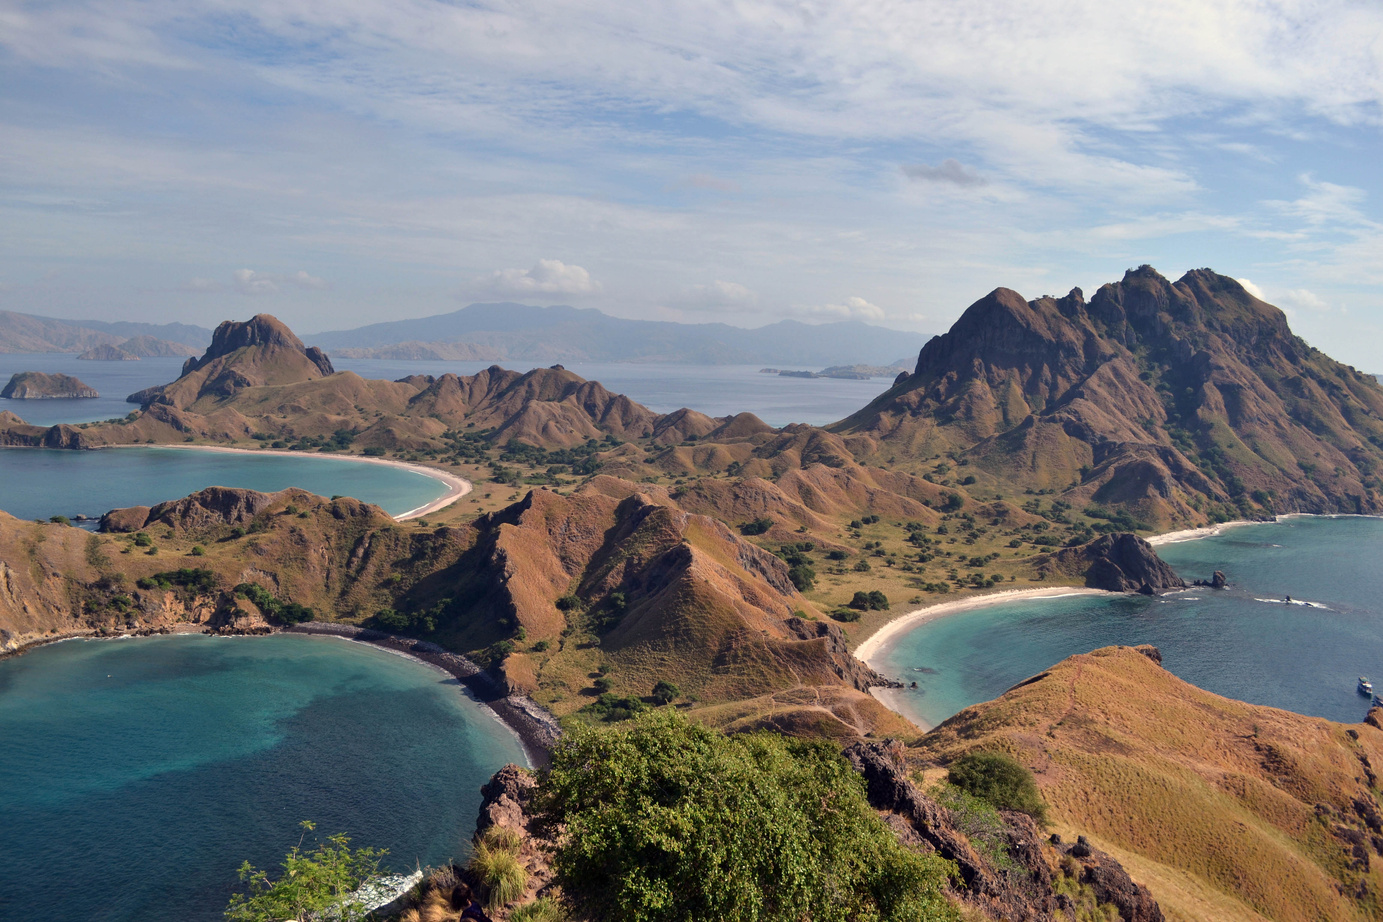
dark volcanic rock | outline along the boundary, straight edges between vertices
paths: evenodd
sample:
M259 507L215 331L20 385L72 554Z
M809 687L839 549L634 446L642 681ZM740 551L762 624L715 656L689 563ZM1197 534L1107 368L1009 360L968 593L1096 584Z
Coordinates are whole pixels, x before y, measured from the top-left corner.
M1194 580L1192 585L1199 587L1207 587L1215 589L1224 589L1227 585L1227 579L1223 571L1215 570L1210 581L1198 579Z
M49 374L38 372L21 372L13 375L4 389L0 391L0 398L13 399L82 398L95 398L99 396L98 391L74 377L59 373Z
M1097 900L1103 904L1111 904L1117 908L1122 922L1163 922L1163 914L1147 888L1134 882L1119 862L1110 856L1090 846L1082 835L1076 845L1070 846L1067 853L1081 864L1080 882L1091 887Z
M1063 565L1068 566L1077 561L1084 562L1087 587L1119 592L1134 592L1149 594L1185 588L1186 584L1167 564L1158 557L1153 547L1145 540L1131 533L1121 533L1102 537L1086 545L1060 552L1057 556Z
M853 656L849 650L843 631L838 625L822 621L813 621L794 616L784 621L791 636L804 640L822 639L836 674L843 682L865 692L871 687L902 687L902 683L884 677Z

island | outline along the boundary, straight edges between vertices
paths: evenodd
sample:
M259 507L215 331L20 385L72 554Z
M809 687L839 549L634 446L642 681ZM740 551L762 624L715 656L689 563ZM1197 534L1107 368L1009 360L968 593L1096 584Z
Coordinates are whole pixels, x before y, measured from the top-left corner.
M140 356L133 354L118 346L110 344L102 344L87 350L75 357L79 360L92 361L138 361Z
M88 398L95 398L99 396L97 391L77 378L59 373L49 374L38 372L21 372L13 375L8 383L0 394L0 398L11 399Z

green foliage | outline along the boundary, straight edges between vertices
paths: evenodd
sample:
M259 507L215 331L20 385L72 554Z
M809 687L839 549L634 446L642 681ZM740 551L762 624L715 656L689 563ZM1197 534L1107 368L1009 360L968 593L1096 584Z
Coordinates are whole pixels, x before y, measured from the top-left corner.
M680 689L674 684L665 680L660 680L654 686L652 690L651 696L659 705L666 705L680 697Z
M50 517L49 522L55 524L64 525L66 526L71 524L70 519L63 515L54 515Z
M181 568L174 571L166 571L136 580L136 587L145 590L161 589L166 590L174 588L184 589L191 593L206 594L215 591L219 584L219 579L214 571L202 568Z
M866 591L856 591L848 604L850 608L861 611L870 610L889 610L890 604L885 594L878 590Z
M847 623L859 621L861 616L859 611L854 610L850 608L837 608L829 613L830 617L834 620Z
M974 849L999 871L1014 871L1020 867L1012 857L1009 847L1005 824L996 807L987 801L972 795L952 784L947 783L936 786L930 792L934 799L950 811L955 828L966 836Z
M194 545L190 550L190 555L196 557L205 556L205 548L201 545Z
M492 912L522 896L528 885L528 873L519 859L520 840L513 831L497 827L489 827L477 844L469 863L469 869L488 890L487 909Z
M533 652L544 652L548 650L550 646L549 640L540 640L533 644L532 648Z
M134 539L134 546L143 548L152 546L153 542L150 536L145 532L136 532Z
M951 513L959 511L964 505L964 499L960 494L953 492L946 492L944 501L941 507L942 512Z
M1066 914L1070 922L1119 922L1121 917L1116 905L1099 903L1092 886L1080 882L1080 865L1072 859L1068 857L1063 860L1060 872L1054 876L1054 890L1058 895L1067 897L1070 907Z
M802 919L911 920L955 919L954 911L940 891L951 868L945 861L904 848L868 805L862 781L830 743L792 740L769 734L726 735L693 723L667 709L654 711L616 729L575 728L553 751L552 766L540 783L537 801L547 820L566 828L553 863L565 894L585 916L637 922L688 922L713 919L795 922Z
M371 446L364 448L362 454L368 457L383 457L386 453L386 449L379 446Z
M234 587L233 592L236 596L248 599L269 619L285 624L295 624L313 620L316 612L309 607L293 602L278 599L266 589L254 583L241 583Z
M772 519L766 518L761 518L742 524L740 528L741 533L746 536L755 536L764 534L770 530L774 523Z
M794 587L800 592L805 592L813 589L816 572L813 567L805 564L799 564L789 569L788 576Z
M1029 814L1040 822L1044 820L1046 808L1031 772L1011 757L1002 753L981 751L970 753L958 759L949 766L948 777L950 784L999 808L1019 811Z
M551 897L544 897L517 908L509 916L510 922L566 922L568 917L561 904Z
M555 605L559 611L567 612L583 610L585 606L581 599L572 593L558 598L555 602Z
M648 705L640 698L633 696L620 697L607 691L600 693L595 701L581 709L580 713L590 720L614 723L630 719L648 710ZM597 680L597 688L606 680Z
M247 860L238 871L240 880L247 885L248 892L234 894L225 911L225 917L232 922L279 922L284 919L298 922L329 917L349 922L366 918L361 906L349 898L363 882L378 873L379 864L387 852L370 848L351 849L346 834L336 834L319 843L309 852L302 851L302 840L289 851L283 862L284 874L272 882L267 871L255 870ZM309 821L303 821L304 836L316 827Z

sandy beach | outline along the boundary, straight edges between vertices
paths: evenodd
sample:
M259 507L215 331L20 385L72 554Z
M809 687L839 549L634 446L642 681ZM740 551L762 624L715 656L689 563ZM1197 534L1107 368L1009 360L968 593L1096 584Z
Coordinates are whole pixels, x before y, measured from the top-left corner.
M1192 529L1188 529L1152 536L1146 539L1150 545L1155 547L1208 537L1217 536L1230 529L1247 525L1266 524L1262 521L1236 520L1220 524Z
M394 517L398 522L420 517L444 508L470 492L473 486L469 481L450 473L423 465L387 459L332 453L317 453L306 454L260 449L245 449L223 446L199 445L158 445L153 447L193 451L203 451L227 453L238 453L279 457L299 457L330 458L359 463L382 465L410 471L438 480L447 486L447 492L433 501ZM138 447L150 447L145 445L131 446L119 445L111 448Z
M949 602L943 602L905 613L887 623L860 644L853 653L856 658L872 666L871 659L877 658L891 641L922 622L957 613L974 610L1003 602L1031 599L1087 595L1119 595L1102 590L1079 587L1047 587L1041 588L1002 591Z

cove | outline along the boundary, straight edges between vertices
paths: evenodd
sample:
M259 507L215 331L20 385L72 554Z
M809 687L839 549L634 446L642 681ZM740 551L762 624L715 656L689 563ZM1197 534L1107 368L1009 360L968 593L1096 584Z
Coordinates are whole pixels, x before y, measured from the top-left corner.
M15 448L0 449L0 509L22 519L46 519L53 515L97 517L112 509L177 499L212 485L254 489L265 493L296 486L324 496L343 495L378 505L395 517L418 508L447 493L446 483L414 470L342 459L294 454L276 454L151 447L125 447L91 451Z
M243 860L274 869L299 835L298 821L313 818L324 835L346 830L356 844L390 848L386 866L399 871L467 856L483 783L505 762L524 762L518 741L450 677L421 663L362 644L296 635L223 639L196 634L109 641L66 641L0 662L0 918L85 922L215 922L238 885L235 870Z
M993 699L1018 682L1071 655L1110 645L1152 643L1163 652L1163 665L1178 677L1218 695L1344 722L1362 721L1369 702L1355 691L1358 676L1383 677L1383 519L1355 517L1287 517L1278 522L1235 527L1219 535L1160 546L1157 551L1186 581L1223 569L1231 583L1227 590L1193 589L1157 598L1084 596L1006 602L921 623L886 644L870 662L885 675L919 686L882 692L889 705L924 726L932 726L972 704Z

